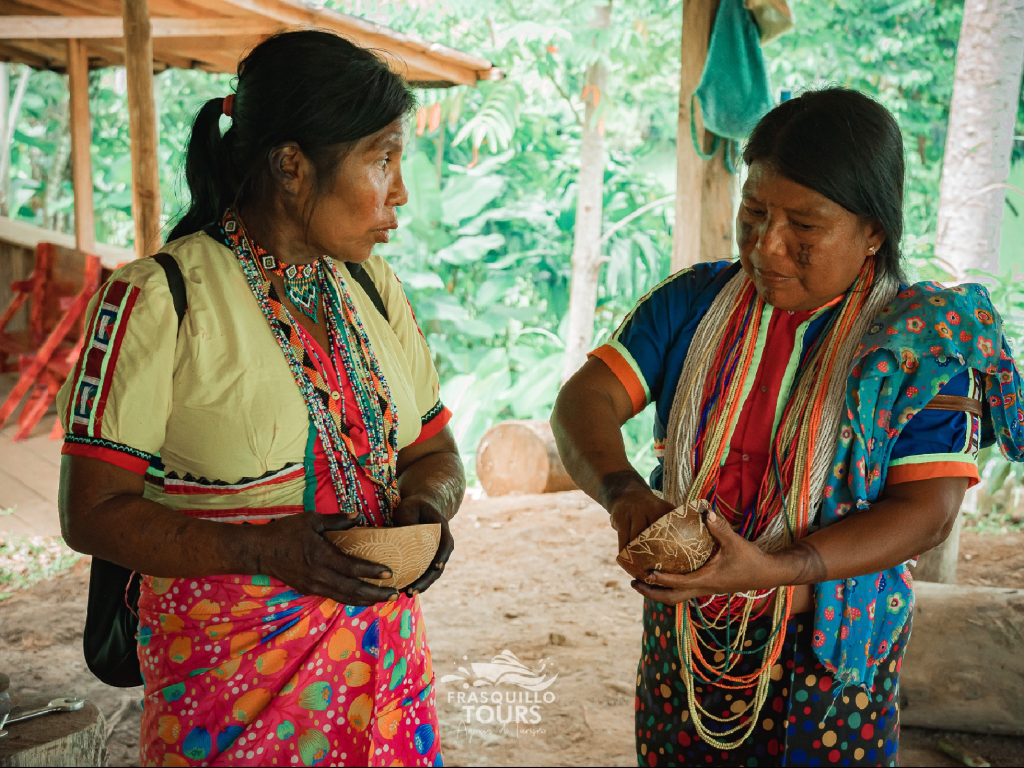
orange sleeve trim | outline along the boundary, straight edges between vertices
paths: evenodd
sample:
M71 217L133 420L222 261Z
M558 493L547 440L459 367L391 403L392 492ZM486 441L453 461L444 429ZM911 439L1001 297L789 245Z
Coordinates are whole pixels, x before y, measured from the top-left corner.
M440 412L427 422L421 426L421 431L418 437L412 444L414 445L427 440L438 434L450 421L452 417L452 413L447 407L443 407Z
M587 357L595 357L605 363L627 391L632 403L634 416L642 411L647 405L647 398L644 386L631 366L615 348L609 345L602 345L590 352Z
M977 466L971 462L933 462L902 465L889 468L886 480L886 485L947 477L965 477L969 479L969 488L980 483L980 478Z
M149 466L149 462L145 460L114 449L101 446L78 443L64 442L61 452L63 455L80 456L100 460L139 475L145 475Z

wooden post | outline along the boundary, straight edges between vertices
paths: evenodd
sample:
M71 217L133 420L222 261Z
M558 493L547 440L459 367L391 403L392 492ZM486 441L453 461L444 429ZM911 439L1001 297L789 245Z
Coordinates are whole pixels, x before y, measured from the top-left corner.
M135 224L135 251L140 258L157 252L161 244L160 223L161 197L159 183L156 109L154 95L152 33L147 0L122 0L132 165L133 216Z
M67 66L69 80L72 177L74 196L74 216L76 249L92 254L95 249L94 193L90 150L91 146L91 127L89 105L88 61L86 49L81 40L69 38Z
M721 140L719 150L711 160L704 162L701 202L700 261L715 261L729 258L732 253L734 218L734 201L737 191L738 176L729 172L725 165L726 140ZM705 151L711 150L708 146Z
M705 258L706 254L721 251L721 236L715 232L721 229L719 208L724 208L723 200L728 192L729 219L731 217L731 187L724 184L717 167L721 165L721 173L726 173L719 155L709 164L696 154L691 136L691 98L700 81L706 61L711 31L720 0L684 0L683 9L681 62L677 139L677 188L671 269L676 272ZM696 123L698 143L707 151L710 147L698 112ZM705 179L710 164L717 168ZM710 219L705 232L704 219Z

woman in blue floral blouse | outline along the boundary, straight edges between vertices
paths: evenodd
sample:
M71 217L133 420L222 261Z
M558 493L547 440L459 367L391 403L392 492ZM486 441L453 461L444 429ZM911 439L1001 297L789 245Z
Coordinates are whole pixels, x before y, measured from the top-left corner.
M713 505L705 521L718 546L709 562L691 575L652 572L632 586L646 598L635 712L640 765L895 765L898 761L898 680L914 609L911 562L948 536L967 488L978 481L978 445L996 440L1011 459L1021 460L1024 443L1021 382L987 292L980 286L907 285L901 270L903 142L895 120L883 107L857 92L834 88L805 94L780 105L762 119L743 152L748 171L737 221L740 261L700 264L670 277L637 305L608 343L598 348L560 394L552 420L563 459L575 481L609 511L620 549L664 514L690 500L705 499ZM655 404L655 449L660 461L648 483L627 461L619 427L650 404Z

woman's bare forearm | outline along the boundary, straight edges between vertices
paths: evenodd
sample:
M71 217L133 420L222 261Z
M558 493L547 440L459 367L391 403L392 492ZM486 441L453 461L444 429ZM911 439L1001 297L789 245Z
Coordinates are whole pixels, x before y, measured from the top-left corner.
M632 415L628 397L621 385L604 363L592 359L564 385L558 396L551 417L551 426L563 464L577 486L607 509L612 501L631 487L647 483L629 462L620 427ZM617 398L615 388L623 390Z
M462 503L466 488L464 468L461 459L457 453L445 451L429 454L418 459L402 472L399 478L399 488L402 498L418 497L426 500L449 521L454 517Z
M139 489L124 487L121 494L117 482L106 486L117 490L93 494L92 490L104 487L108 475L116 475L118 481L125 484L125 472L95 459L65 456L62 461L59 505L63 537L73 549L153 576L178 578L228 574L254 574L260 572L261 542L255 526L226 524L191 518L141 496L142 477L138 478Z
M824 581L841 580L890 569L937 546L948 536L967 487L967 478L938 478L893 486L882 500L808 536L794 545L770 556L774 566L778 571L775 581L780 585L814 584Z
M424 500L448 520L454 517L462 503L466 491L465 471L451 427L446 425L439 433L424 441L404 448L398 454L398 485L402 499L420 498Z

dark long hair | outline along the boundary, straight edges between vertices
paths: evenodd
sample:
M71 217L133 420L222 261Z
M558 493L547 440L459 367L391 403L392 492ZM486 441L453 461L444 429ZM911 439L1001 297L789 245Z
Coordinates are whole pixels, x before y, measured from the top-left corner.
M823 195L847 210L870 221L878 221L887 238L875 256L879 274L887 273L905 282L901 264L901 244L903 229L904 151L901 131L890 112L868 96L845 88L831 87L805 93L774 108L757 124L743 152L743 159L748 165L758 160L769 164L784 176Z
M185 159L185 174L191 205L170 232L169 240L191 234L220 219L226 206L248 202L264 204L273 187L267 155L283 142L295 141L314 166L318 185L330 177L352 142L376 132L413 109L416 101L403 78L390 70L382 58L329 31L303 30L278 34L257 45L239 64L236 93L231 111L231 126L222 137L219 126L224 100L218 97L205 103L195 117Z

